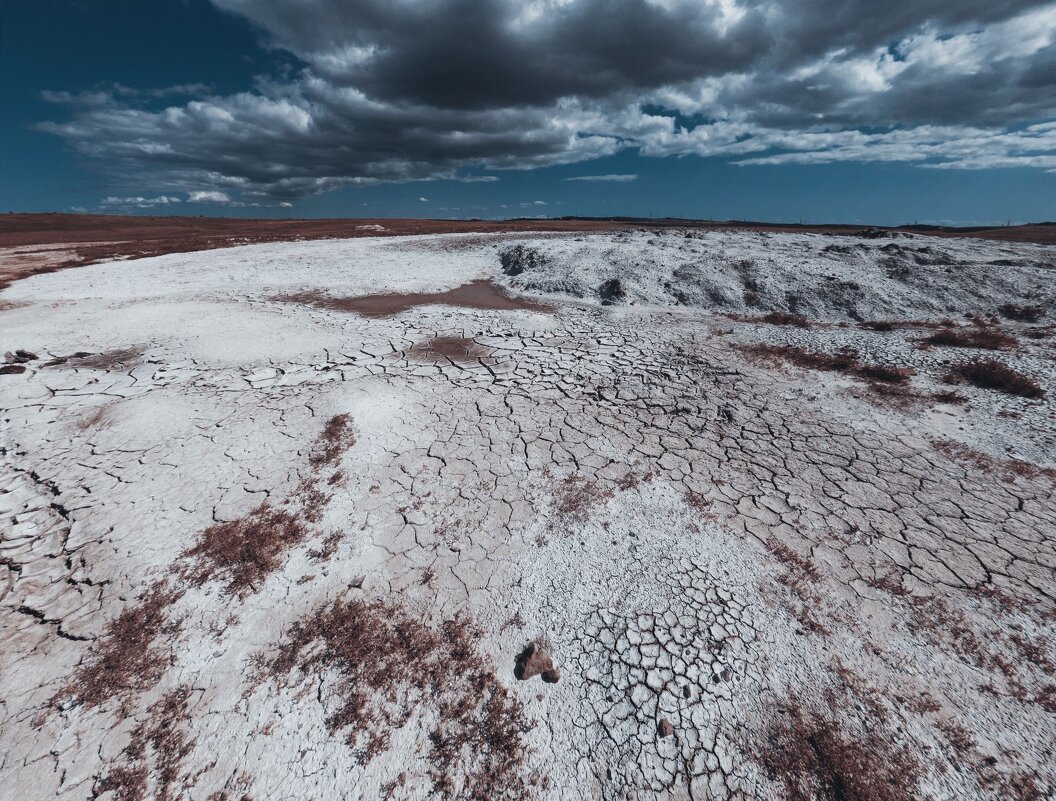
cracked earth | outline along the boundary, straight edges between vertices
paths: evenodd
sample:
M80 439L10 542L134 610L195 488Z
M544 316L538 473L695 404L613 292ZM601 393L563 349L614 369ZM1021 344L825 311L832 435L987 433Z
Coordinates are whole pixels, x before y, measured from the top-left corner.
M268 244L92 265L15 281L0 298L0 520L0 798L7 799L767 799L1050 799L1056 791L1056 330L1047 311L1056 291L1051 246L983 241L665 230L583 235L454 235Z

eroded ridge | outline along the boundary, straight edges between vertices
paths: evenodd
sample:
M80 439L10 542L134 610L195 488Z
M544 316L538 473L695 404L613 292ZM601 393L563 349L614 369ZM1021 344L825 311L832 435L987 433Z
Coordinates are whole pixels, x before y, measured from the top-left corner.
M0 483L1 773L20 794L110 799L415 798L1039 799L1052 795L1056 704L1056 516L1051 399L1054 387L1043 249L744 235L714 241L646 232L599 239L504 240L489 238L286 245L177 257L175 285L145 262L88 267L16 284L4 344L22 371L3 374ZM299 290L358 297L388 293L387 283L332 289L350 261L370 264L378 280L430 297L484 275L551 293L547 309L420 305L383 318L274 299ZM1004 260L1017 261L1006 291L1014 308L951 321L945 305L974 297L944 271ZM759 253L797 254L832 292L791 302ZM996 358L1040 387L1026 395L948 377L958 364ZM873 316L875 298L838 266L844 263L914 296L913 319ZM61 292L66 305L49 309L50 340L37 342L29 314ZM142 329L142 303L178 321L168 333ZM102 307L113 326L84 343L84 322ZM292 255L309 263L290 292L275 285L287 278ZM104 302L99 288L129 286L145 297ZM683 284L643 283L646 267ZM933 268L943 269L942 305L931 291ZM208 284L218 263L236 289ZM517 670L527 652L538 655L538 670ZM223 314L201 315L201 303L221 304ZM701 299L723 290L714 310Z

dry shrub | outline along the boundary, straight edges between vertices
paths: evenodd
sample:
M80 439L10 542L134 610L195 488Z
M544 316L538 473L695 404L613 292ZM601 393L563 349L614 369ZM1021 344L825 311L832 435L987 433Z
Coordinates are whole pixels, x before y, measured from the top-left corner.
M939 329L955 325L952 320L933 321L923 320L912 320L878 319L879 320L864 321L857 324L861 329L883 332L905 329Z
M789 546L772 537L765 543L770 552L780 560L786 569L777 576L778 580L792 592L800 602L795 609L796 619L808 630L817 634L829 635L830 631L818 618L816 613L823 608L824 602L814 588L821 579L821 575L811 560L802 556Z
M1011 303L1007 303L999 307L1000 314L1007 319L1023 322L1036 322L1046 315L1046 309L1039 305L1019 305Z
M344 451L354 445L356 440L351 417L348 413L334 416L329 419L317 440L317 449L310 458L311 465L317 469L324 466L333 465L339 462Z
M115 697L126 704L129 695L147 690L156 685L172 662L171 640L180 632L180 621L171 621L168 616L169 607L182 596L182 591L175 590L165 581L153 585L137 605L123 610L108 626L98 641L94 650L74 673L69 684L52 699L53 704L75 699L89 707L96 707ZM160 636L166 639L164 647L154 647Z
M134 728L129 745L122 752L125 764L110 771L99 783L98 793L113 792L114 801L142 801L148 797L147 790L148 776L155 775L153 798L157 801L167 801L175 797L182 797L190 782L180 780L183 760L194 747L185 730L185 725L189 718L188 699L191 691L186 687L181 687L168 693L148 710L149 717Z
M214 578L225 581L227 593L242 595L251 590L255 591L259 583L282 564L281 557L292 547L303 541L309 532L301 521L287 510L263 503L243 518L214 525L201 532L197 545L183 553L183 557L193 562L183 570L183 576L198 587Z
M767 323L773 325L790 326L808 329L812 326L809 319L799 314L776 311L767 314L761 318L761 322Z
M972 348L991 350L1014 350L1019 348L1019 342L1015 337L999 329L984 327L974 327L963 329L945 329L937 331L924 339L919 341L918 345Z
M613 494L611 490L603 489L597 484L577 476L570 476L562 481L558 488L557 497L557 510L561 515L585 522L593 508L611 498Z
M786 719L778 721L769 732L762 758L763 765L770 777L782 784L786 801L913 801L918 797L914 787L923 774L921 764L905 750L897 748L879 732L867 732L860 736L847 735L835 721L805 714L798 706L792 706Z
M810 329L813 323L807 318L798 314L779 311L773 311L765 315L756 317L742 314L730 313L725 316L736 321L750 323L762 323L780 326L787 326Z
M844 348L834 354L817 353L793 346L764 344L739 346L741 350L759 361L770 363L788 363L799 367L820 371L837 372L872 383L891 384L906 383L915 372L912 368L901 368L888 365L878 365L861 363L858 352L850 348Z
M1046 393L1036 380L1015 370L999 361L992 359L978 359L954 365L946 376L946 380L955 383L966 381L979 388L996 390L1009 394L1032 399L1039 399L1044 397Z
M1043 477L1056 480L1056 470L1049 468L1042 468L1029 462L1014 459L1000 460L957 442L946 440L931 440L932 446L950 458L958 461L970 463L986 474L999 476L1003 481L1012 482L1018 477L1031 478Z
M445 799L523 799L529 794L520 773L526 756L524 738L528 728L521 703L511 696L473 644L481 634L462 617L435 629L388 603L355 601L337 601L294 624L275 658L263 665L273 677L287 676L296 668L308 676L337 676L337 705L326 722L332 733L344 732L349 747L358 748L364 764L388 748L392 733L408 723L418 710L435 713L435 722L429 723L428 772L433 791Z

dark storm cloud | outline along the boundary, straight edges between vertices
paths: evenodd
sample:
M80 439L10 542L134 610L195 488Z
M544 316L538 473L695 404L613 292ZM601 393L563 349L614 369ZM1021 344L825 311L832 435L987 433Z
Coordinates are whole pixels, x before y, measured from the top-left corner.
M355 183L467 176L466 168L515 169L581 161L634 147L651 156L695 153L753 163L889 160L968 169L1007 164L1056 169L1056 131L1045 122L1056 117L1056 4L1020 1L854 0L411 0L212 0L221 9L251 21L265 46L289 51L303 63L302 71L281 80L260 80L254 90L231 96L207 96L160 111L150 110L127 92L51 93L49 99L69 106L71 121L43 125L127 176L151 172L151 187L227 193L234 202L253 197L290 198Z

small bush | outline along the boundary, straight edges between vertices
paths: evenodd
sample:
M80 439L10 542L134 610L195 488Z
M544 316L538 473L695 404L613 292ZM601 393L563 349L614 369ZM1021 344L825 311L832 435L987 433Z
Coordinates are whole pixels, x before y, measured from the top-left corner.
M760 321L771 325L790 326L807 329L811 328L811 323L809 319L798 314L776 311L763 316Z
M1039 399L1044 397L1046 393L1036 380L1015 370L999 361L992 359L978 359L953 366L947 375L946 380L956 383L965 381L979 388L996 390L1009 394L1032 399Z
M530 794L521 774L526 755L524 737L529 728L521 703L504 687L475 645L481 634L463 618L447 622L439 630L387 603L354 601L323 606L293 626L276 657L262 665L275 680L298 671L313 677L334 676L339 681L327 724L332 733L343 733L349 746L358 750L365 764L388 748L393 733L424 711L428 727L428 745L424 750L432 792L447 801L458 798L476 801L526 798Z
M895 384L908 382L911 376L915 374L914 368L901 368L888 365L877 365L861 363L858 352L849 348L845 348L833 354L818 353L792 346L759 344L744 346L741 349L750 355L764 361L789 363L801 367L814 370L843 373L870 382L877 382L887 384Z
M936 332L919 342L923 345L985 349L990 350L1013 350L1019 347L1018 339L1001 330L987 327L974 327L969 329L944 329Z
M77 669L68 686L53 697L52 704L75 699L89 707L96 707L114 698L124 699L129 694L145 691L155 685L171 662L171 649L155 648L155 642L163 636L170 641L180 630L181 622L169 620L168 609L183 594L164 582L157 582L137 605L124 609L107 627L94 650Z
M770 777L782 784L786 801L912 801L917 798L916 785L923 773L921 765L907 752L895 749L878 731L858 736L847 736L834 721L807 714L794 705L785 719L777 723L770 731L762 758L763 765Z
M288 511L264 503L243 518L209 527L202 532L196 545L182 554L193 563L183 571L185 577L198 587L215 577L225 581L227 593L242 595L251 590L272 572L281 566L281 556L290 548L304 540L309 532L302 522Z
M1036 305L1020 305L1008 303L999 307L1000 314L1007 319L1024 322L1036 322L1046 315L1046 310L1042 306Z

